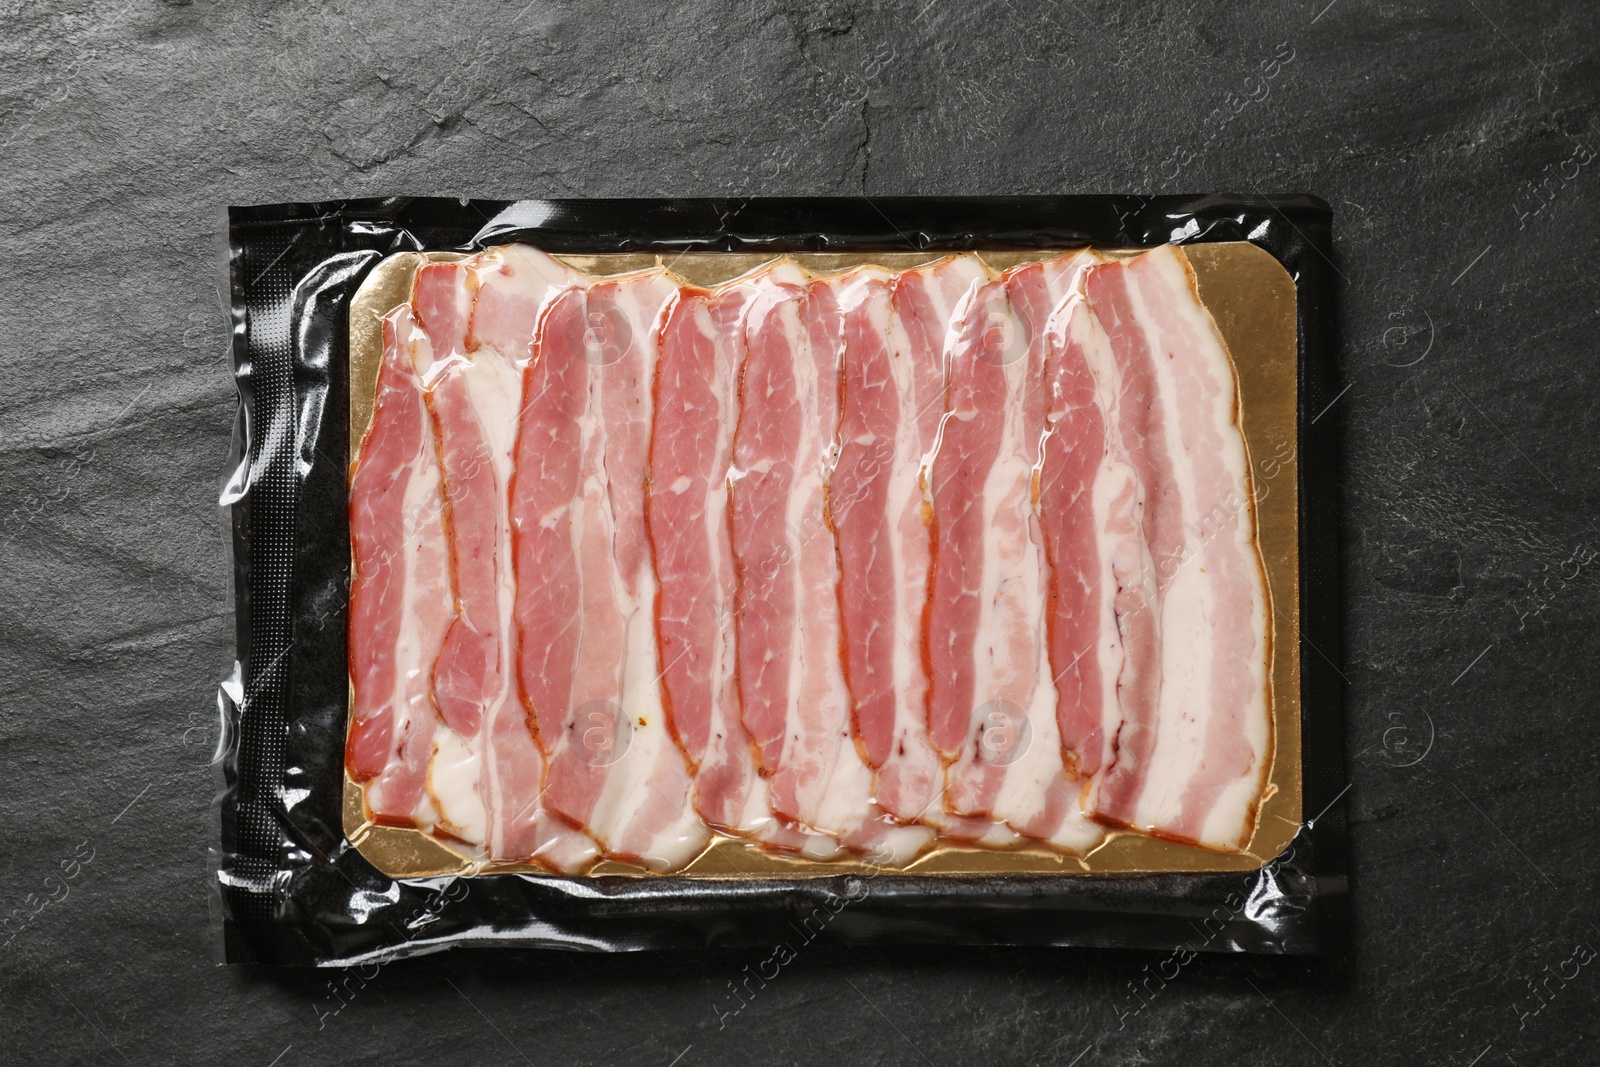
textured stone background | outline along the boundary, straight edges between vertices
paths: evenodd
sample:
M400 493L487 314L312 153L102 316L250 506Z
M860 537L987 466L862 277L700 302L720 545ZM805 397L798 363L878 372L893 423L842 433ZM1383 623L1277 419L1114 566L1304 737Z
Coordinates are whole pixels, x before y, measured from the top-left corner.
M457 1L356 12L322 3L5 3L0 25L0 662L0 916L0 1060L10 1063L386 1063L454 1060L545 1063L1234 1063L1594 1063L1600 962L1577 966L1600 941L1595 786L1597 604L1596 223L1600 191L1596 9L1583 2L1299 0L1245 4L911 0L904 4L531 4L494 17ZM405 192L486 196L1138 192L1312 190L1335 205L1343 298L1342 495L1357 933L1348 966L1214 958L1193 962L1139 1013L1126 985L1156 959L1124 953L810 949L723 1029L728 982L760 954L614 958L510 953L454 955L388 967L338 1009L323 974L278 976L215 967L208 914L213 686L231 658L223 527L215 503L235 403L225 360L223 209L228 204ZM61 859L94 855L63 885Z

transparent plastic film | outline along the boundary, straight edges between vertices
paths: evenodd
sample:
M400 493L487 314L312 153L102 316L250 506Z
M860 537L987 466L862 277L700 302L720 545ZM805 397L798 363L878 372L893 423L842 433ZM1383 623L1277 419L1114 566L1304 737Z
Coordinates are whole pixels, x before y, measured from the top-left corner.
M230 212L236 436L229 462L238 668L218 691L224 722L216 910L225 961L340 967L471 945L617 951L771 945L820 908L840 942L1082 946L1300 954L1338 952L1348 923L1336 527L1337 437L1331 211L1313 196L850 198L515 201L395 198L239 207ZM1100 692L1116 694L1122 718L1063 715L1016 685L1019 662L1091 710ZM1156 627L1205 635L1201 654L1163 653ZM1089 670L1074 667L1079 630L1114 635ZM1255 709L1214 729L1188 710L1211 705ZM1048 519L1066 501L1083 510L1095 539ZM916 640L875 645L877 616ZM592 633L578 646L563 621L581 617Z

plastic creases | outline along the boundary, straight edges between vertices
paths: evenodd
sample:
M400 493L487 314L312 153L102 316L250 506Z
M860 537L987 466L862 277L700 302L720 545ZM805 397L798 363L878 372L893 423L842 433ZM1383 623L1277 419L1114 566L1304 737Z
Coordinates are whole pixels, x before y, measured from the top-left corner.
M220 854L215 865L226 961L333 966L384 960L467 944L606 950L771 946L822 909L830 937L851 942L1132 947L1156 950L1326 954L1340 950L1348 918L1335 509L1337 411L1312 421L1333 400L1331 216L1326 203L1309 196L1264 197L1191 197L526 201L510 202L403 198L234 208L230 218L234 362L240 405L228 492L234 532L238 665L219 693L225 719ZM831 874L694 877L531 873L385 875L346 835L344 759L350 685L346 657L351 561L347 495L351 394L351 300L378 265L395 252L467 253L522 241L558 256L658 255L665 266L687 253L896 255L967 251L995 254L1249 242L1272 256L1294 282L1296 412L1281 451L1294 457L1299 645L1298 737L1291 770L1301 789L1298 826L1287 846L1247 870L938 873L894 872L856 865Z

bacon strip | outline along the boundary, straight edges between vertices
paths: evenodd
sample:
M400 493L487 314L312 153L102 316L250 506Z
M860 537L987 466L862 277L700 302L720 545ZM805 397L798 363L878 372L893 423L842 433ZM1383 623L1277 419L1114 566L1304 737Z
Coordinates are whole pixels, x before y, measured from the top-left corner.
M823 858L837 853L837 844L824 836L808 833L774 812L767 780L758 774L757 751L742 714L734 614L738 592L728 486L737 413L737 372L743 361L745 316L762 286L802 277L792 268L786 273L724 286L716 294L685 287L668 307L661 324L645 506L646 523L658 587L655 617L669 723L695 774L694 807L709 825L725 832L757 837L772 847Z
M1049 432L1042 448L1039 506L1050 568L1050 657L1058 692L1057 717L1069 772L1090 779L1112 760L1112 743L1123 718L1122 703L1149 700L1160 670L1151 657L1155 649L1154 617L1143 608L1151 570L1142 534L1143 486L1117 445L1118 403L1115 369L1107 338L1080 293L1075 292L1057 308L1048 324L1050 346L1046 369Z
M1249 842L1267 770L1272 730L1267 694L1267 600L1249 487L1249 464L1238 421L1236 381L1231 361L1209 314L1201 304L1186 257L1169 245L1127 261L1110 263L1090 270L1085 284L1089 303L1106 333L1116 373L1118 445L1143 482L1142 532L1154 567L1144 610L1118 616L1132 658L1130 627L1148 628L1144 648L1157 647L1158 664L1145 665L1140 686L1122 685L1123 719L1114 739L1112 760L1095 781L1087 798L1092 814L1101 821L1218 849L1243 849Z
M1021 268L982 286L962 310L950 357L948 402L930 474L935 522L935 564L929 597L930 688L929 719L932 740L948 758L946 807L958 815L994 817L1021 834L1079 853L1098 842L1101 832L1084 818L1077 803L1079 788L1066 774L1056 720L1056 692L1048 665L1044 600L1046 565L1033 491L1045 423L1042 379L1048 314L1073 265L1070 261Z
M352 684L352 726L347 743L347 765L354 780L365 783L366 806L375 821L399 826L432 822L425 795L425 780L436 722L430 673L454 614L445 548L441 475L422 387L412 364L411 346L420 336L408 306L401 305L383 320L383 354L378 373L372 421L363 439L350 483L350 523L354 573L351 586L349 655Z
M944 403L946 343L955 309L988 274L975 257L953 257L895 276L872 270L855 271L836 280L845 334L838 461L829 485L829 510L835 528L842 571L841 596L845 638L844 653L858 743L877 770L876 801L899 820L929 823L946 836L1002 847L1015 842L1016 835L990 819L952 817L943 804L943 767L927 733L928 662L924 636L928 581L932 555L924 466L937 438Z
M652 613L657 588L646 545L643 496L658 313L677 291L661 271L565 289L550 302L539 325L527 374L511 502L521 685L549 763L545 783L547 806L588 831L612 858L635 861L655 871L679 868L705 848L710 834L690 806L690 780L683 756L669 734L663 706Z
M843 653L852 697L853 727L869 763L879 770L877 798L885 808L904 820L917 820L935 806L941 768L926 736L925 701L927 673L922 646L922 616L930 551L919 478L922 460L935 438L943 388L942 348L949 308L935 306L940 296L958 300L971 260L945 260L946 285L932 293L928 284L905 283L905 324L897 316L895 278L883 271L861 270L836 282L844 334L838 457L829 482L829 513L835 529L842 574Z
M527 289L540 294L550 286L539 274L555 265L530 249L510 255L489 255L468 264L431 264L417 271L411 305L429 341L425 365L418 363L436 429L443 472L452 587L458 611L433 670L434 700L458 743L442 746L430 771L430 786L445 829L468 843L481 845L496 860L532 860L566 870L586 863L595 854L592 841L550 816L541 802L543 762L516 691L508 488L521 391L521 366L532 338L487 327L510 327L511 317L485 315L468 351L474 293L489 290L491 312L508 290Z
M798 280L767 285L753 298L747 315L738 425L734 439L733 542L739 577L736 617L744 719L757 745L775 812L889 864L906 864L931 841L925 829L900 829L872 799L874 774L852 736L852 703L841 662L840 569L825 509L825 489L832 464L839 413L839 366L844 343L842 315L830 283Z
M661 328L645 511L658 587L656 608L657 633L669 724L697 775L696 808L713 826L742 830L744 801L755 772L738 712L731 621L735 583L724 493L732 425L732 353L719 350L715 318L737 313L744 295L734 290L715 306L709 293L684 289L668 309Z

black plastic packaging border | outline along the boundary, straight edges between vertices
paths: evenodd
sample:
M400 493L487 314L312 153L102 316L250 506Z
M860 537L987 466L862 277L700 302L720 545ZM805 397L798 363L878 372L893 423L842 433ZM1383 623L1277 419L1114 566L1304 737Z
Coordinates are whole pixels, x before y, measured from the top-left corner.
M1348 891L1336 529L1337 411L1312 419L1335 399L1331 211L1318 197L1187 197L860 198L486 201L398 198L232 208L230 218L234 364L239 400L230 488L236 576L238 672L220 691L225 720L220 853L215 864L225 961L346 966L474 944L611 951L769 945L825 934L847 942L1090 946L1280 954L1341 954L1348 936ZM852 875L829 879L724 881L496 875L392 880L372 867L345 838L341 821L349 554L346 502L348 301L367 273L385 255L408 250L472 250L520 239L557 253L725 251L899 251L1146 246L1250 240L1284 264L1298 289L1302 721L1305 824L1285 853L1259 872L1125 877Z

